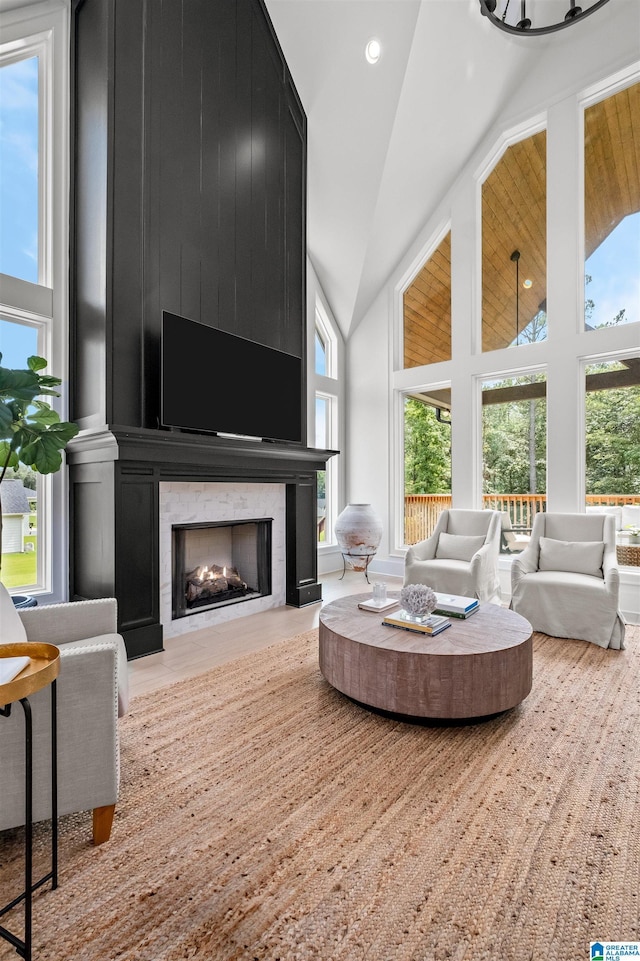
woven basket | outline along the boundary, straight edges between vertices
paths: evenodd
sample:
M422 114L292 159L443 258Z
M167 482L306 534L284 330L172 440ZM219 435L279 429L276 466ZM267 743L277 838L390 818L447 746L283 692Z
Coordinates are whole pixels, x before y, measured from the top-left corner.
M616 550L618 563L622 565L631 566L640 566L640 545L626 545L622 546L617 546Z

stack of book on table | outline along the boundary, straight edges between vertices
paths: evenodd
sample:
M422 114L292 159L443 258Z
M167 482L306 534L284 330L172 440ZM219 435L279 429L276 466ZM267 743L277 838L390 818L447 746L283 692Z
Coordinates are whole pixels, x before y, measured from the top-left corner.
M479 602L477 598L446 594L436 592L437 604L435 610L435 614L444 615L449 617L466 618L479 611Z
M406 611L402 609L394 613L385 616L382 623L388 626L429 635L433 636L450 627L450 620L446 617L433 614L418 620Z

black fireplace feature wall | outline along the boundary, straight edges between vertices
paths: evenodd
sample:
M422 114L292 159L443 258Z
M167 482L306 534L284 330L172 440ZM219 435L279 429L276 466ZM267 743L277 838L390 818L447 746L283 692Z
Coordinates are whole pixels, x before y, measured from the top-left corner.
M163 630L160 618L159 487L164 482L285 484L285 603L300 607L322 599L317 576L317 475L333 452L307 448L306 196L307 192L307 130L305 114L263 0L217 0L213 3L178 0L72 0L70 291L70 418L82 429L67 449L70 495L70 598L115 597L118 602L118 625L131 659L163 650ZM161 427L161 323L164 310L300 359L299 443L285 442L271 426L264 442ZM234 404L233 396L215 402L215 373L211 371L211 402ZM237 370L238 392L251 374Z
M271 595L271 537L272 517L247 520L234 520L176 525L172 526L172 615L173 619L265 596Z
M161 331L163 310L300 359L297 417L301 414L306 384L306 117L263 0L218 0L211 2L116 0L73 0L73 35L72 322L71 418L84 430L114 425L157 429L160 416ZM306 444L306 417L294 418L296 442ZM212 429L248 434L252 431L221 427Z

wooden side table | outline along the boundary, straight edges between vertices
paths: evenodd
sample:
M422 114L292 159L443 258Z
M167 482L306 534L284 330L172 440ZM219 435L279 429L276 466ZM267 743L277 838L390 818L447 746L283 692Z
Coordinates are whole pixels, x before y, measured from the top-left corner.
M0 657L29 656L30 662L17 677L7 683L0 685L0 716L9 718L13 703L21 702L25 719L25 876L24 891L0 910L0 918L24 900L25 909L24 940L0 925L0 936L14 946L17 953L27 961L32 961L32 895L36 889L51 880L53 889L57 888L57 778L56 681L60 667L59 649L53 645L35 642L0 644ZM32 718L29 696L51 684L51 767L52 789L52 866L51 871L35 882L33 880L33 847L32 824L33 792L32 748Z

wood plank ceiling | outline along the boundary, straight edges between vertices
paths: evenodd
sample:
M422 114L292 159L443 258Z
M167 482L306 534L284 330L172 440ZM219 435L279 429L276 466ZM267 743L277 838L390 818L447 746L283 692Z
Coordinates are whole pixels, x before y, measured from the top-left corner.
M404 367L408 368L451 359L451 236L449 232L404 293Z
M510 345L539 311L546 309L546 131L541 131L507 149L482 185L482 264L483 268L482 341L484 352ZM626 215L640 211L640 83L585 109L585 253L588 258ZM404 367L409 368L451 359L451 237L447 235L404 293ZM516 249L521 253L518 263L518 296L516 304L516 263L510 257ZM531 280L531 287L522 287L524 280Z

